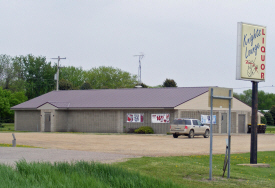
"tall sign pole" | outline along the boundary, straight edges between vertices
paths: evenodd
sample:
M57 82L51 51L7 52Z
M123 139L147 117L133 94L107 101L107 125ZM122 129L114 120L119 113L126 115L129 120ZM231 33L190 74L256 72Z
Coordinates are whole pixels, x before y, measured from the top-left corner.
M251 136L250 159L250 164L257 164L257 124L258 120L257 116L258 110L258 82L265 82L265 74L266 44L266 27L262 26L245 23L239 22L237 32L237 53L236 80L245 80L252 81L252 106L251 129Z
M252 81L252 111L251 128L251 139L250 156L250 164L257 164L257 123L258 103L258 82Z
M58 59L57 71L56 76L57 74L56 78L57 76L56 80L57 79L56 91L60 90L59 89L59 69L60 69L59 65L60 59L66 59L66 57L64 58L60 58L60 56L57 57L59 58L50 58L53 59Z

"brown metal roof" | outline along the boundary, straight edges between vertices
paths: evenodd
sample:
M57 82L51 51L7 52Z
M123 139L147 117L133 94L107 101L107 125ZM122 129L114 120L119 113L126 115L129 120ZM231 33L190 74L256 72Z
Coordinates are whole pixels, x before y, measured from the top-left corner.
M67 108L71 109L76 108L84 109L89 108L173 108L194 98L208 91L209 87L181 87L177 88L143 88L121 89L106 89L84 90L69 90L53 91L10 108L14 110L19 109L35 109L41 106L46 103L49 103L58 108Z

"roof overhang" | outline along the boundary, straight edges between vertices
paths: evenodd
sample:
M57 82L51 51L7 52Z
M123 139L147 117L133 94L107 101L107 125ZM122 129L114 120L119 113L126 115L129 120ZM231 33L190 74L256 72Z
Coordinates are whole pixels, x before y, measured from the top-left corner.
M95 108L57 108L53 106L54 107L50 109L61 110L174 110L174 108L173 107L165 108L156 108L158 107L146 108L142 107L138 108L107 108L103 107ZM26 108L22 109L24 108L12 109L13 110L35 110L48 109L50 108L45 108L45 105L41 105L40 107L36 108Z

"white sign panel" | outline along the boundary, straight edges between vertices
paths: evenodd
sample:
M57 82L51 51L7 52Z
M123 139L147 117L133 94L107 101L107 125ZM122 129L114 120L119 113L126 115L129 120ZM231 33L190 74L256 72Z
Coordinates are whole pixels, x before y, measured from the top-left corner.
M239 80L261 81L265 81L265 71L266 65L265 61L266 57L266 27L264 26L254 25L240 22L238 23L237 40L237 66L236 79Z
M154 123L170 123L170 119L169 121L170 117L170 114L151 114L151 122Z
M201 120L202 124L210 124L210 117L211 119L210 115L201 115ZM216 124L216 115L213 115L212 118L212 124Z
M129 114L131 113L127 114L127 122L142 123L143 123L143 120L144 114L139 114L133 113Z

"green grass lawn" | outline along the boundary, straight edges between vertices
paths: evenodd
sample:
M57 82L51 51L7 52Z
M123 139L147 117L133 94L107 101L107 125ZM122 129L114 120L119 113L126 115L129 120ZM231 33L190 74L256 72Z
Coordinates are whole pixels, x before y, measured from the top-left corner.
M265 133L271 134L275 134L275 126L269 126L267 125Z
M26 145L16 145L16 147L20 147L31 148L40 148L38 147ZM6 144L0 143L0 147L12 147L12 144Z
M14 131L14 123L2 123L0 127L0 131Z
M157 157L155 158L147 157L132 159L123 163L117 163L116 166L122 167L132 171L136 171L149 176L164 180L170 180L184 187L274 187L275 181L275 152L258 152L258 163L266 163L270 164L271 168L258 168L246 166L238 166L237 164L250 164L250 153L242 154L235 154L231 155L231 164L230 179L227 179L227 170L223 179L222 177L223 171L224 155L213 155L213 181L209 181L209 155L195 156L173 157Z
M164 187L162 188L171 187L228 187L274 187L275 181L275 152L258 152L258 163L266 163L270 164L271 168L259 168L244 166L238 166L237 164L249 163L250 153L240 154L235 154L231 155L231 176L228 180L226 175L222 179L224 155L213 155L213 180L209 182L209 156L205 155L199 156L163 157L144 157L131 159L125 162L112 164L113 165L86 162L66 163L65 162L52 164L48 163L28 163L24 161L18 162L15 168L4 165L0 165L0 178L1 186L6 187L97 187L132 187L130 188L139 187Z
M108 187L127 188L148 188L152 187L165 188L176 188L181 186L167 180L163 180L140 174L140 173L105 164L84 162L68 163L65 162L52 164L50 163L26 163L25 161L17 162L15 169L11 167L3 165L0 165L0 180L1 184L0 187L15 187L34 188L41 187L46 188L50 187L83 188L104 188Z

